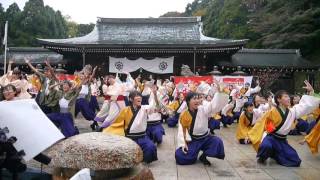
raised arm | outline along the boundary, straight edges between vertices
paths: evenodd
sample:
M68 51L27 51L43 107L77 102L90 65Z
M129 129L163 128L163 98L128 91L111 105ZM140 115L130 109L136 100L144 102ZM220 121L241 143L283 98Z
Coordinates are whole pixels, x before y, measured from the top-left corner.
M131 73L126 73L127 76L126 81L127 82L123 83L124 87L124 91L128 92L134 90L135 86L135 81L130 74Z
M150 97L149 105L145 105L141 107L144 107L146 109L148 114L154 113L155 111L159 111L160 109L160 108L157 92L157 88L158 87L154 86L152 88L152 94L151 92L149 99Z
M61 82L59 83L57 83L53 85L49 86L50 91L51 90L58 86L60 86L64 84Z
M97 66L94 67L96 68L94 68L92 73L90 77L89 78L88 82L92 82L92 80L95 76L97 70Z
M138 87L140 92L144 91L143 90L143 86L140 80L141 79L140 74L135 80L135 82L137 86Z
M308 81L304 81L304 82L306 86L304 87L303 88L307 90L307 94L310 94L308 95L303 95L299 103L299 104L294 105L290 110L291 110L294 112L295 118L296 119L300 118L302 116L310 113L314 110L319 107L320 102L320 98L316 97L314 94L314 90L310 83Z
M227 116L230 111L231 109L232 111L232 107L233 108L235 103L233 101L229 103L222 108L221 114L225 116Z
M250 90L250 95L253 94L257 93L261 91L260 83L258 79L256 82L256 84L257 84L255 88L251 89Z
M41 77L44 77L44 74L40 72L31 64L29 59L25 58L25 60L24 58L25 62L31 69L33 71L38 75Z
M215 113L220 112L223 108L224 106L228 104L229 96L225 93L222 92L223 90L217 82L217 92L214 96L210 103L206 103L206 104L201 106L204 108L204 112L208 115L208 117Z
M45 63L46 65L49 69L49 71L52 76L54 80L58 81L58 79L54 71L54 70L50 64L48 60L49 59L45 60Z
M12 64L15 62L12 60L10 60L8 65L7 72L6 74L9 75L12 70Z

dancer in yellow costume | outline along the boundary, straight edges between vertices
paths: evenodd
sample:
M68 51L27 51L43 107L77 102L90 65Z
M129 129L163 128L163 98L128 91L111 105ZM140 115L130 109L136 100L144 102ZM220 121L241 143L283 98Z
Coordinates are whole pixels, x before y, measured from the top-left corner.
M109 133L113 134L124 135L129 138L136 142L141 148L143 152L143 158L145 162L149 163L153 161L157 160L157 150L154 144L146 134L147 122L147 116L152 113L160 111L159 104L157 96L157 88L153 86L152 90L154 101L151 101L149 105L141 105L142 100L142 96L140 92L136 91L130 92L129 97L131 105L121 110L121 111L115 121L107 128L102 131L105 133Z
M256 123L255 127L249 131L249 137L252 143L257 151L258 162L263 163L269 158L273 158L281 165L291 167L295 167L300 166L301 161L297 153L288 143L286 137L290 130L294 120L306 114L308 114L319 106L320 99L314 96L306 95L302 96L301 101L296 105L290 108L290 97L286 91L278 91L275 95L275 101L277 105L263 115L262 120ZM305 81L306 87L303 87L311 94L313 94L313 89L309 82Z

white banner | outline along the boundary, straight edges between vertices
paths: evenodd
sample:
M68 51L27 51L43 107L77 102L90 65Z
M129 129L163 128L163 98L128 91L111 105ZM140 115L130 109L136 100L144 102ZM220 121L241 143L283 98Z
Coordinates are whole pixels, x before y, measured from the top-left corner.
M55 143L59 140L64 138L63 134L59 130L47 117L33 99L24 99L26 100L4 101L0 102L0 127L3 128L7 127L9 130L7 137L15 136L18 140L13 144L17 151L25 150L26 155L22 157L27 161L31 159Z
M8 29L8 21L6 21L5 25L4 36L3 41L3 45L6 45L7 43Z
M132 72L142 68L147 71L154 73L161 74L173 73L173 69L174 57L164 58L158 58L158 57L151 60L147 60L143 58L141 58L134 60L130 60L125 57L126 58L119 58L109 57L109 72L116 73Z

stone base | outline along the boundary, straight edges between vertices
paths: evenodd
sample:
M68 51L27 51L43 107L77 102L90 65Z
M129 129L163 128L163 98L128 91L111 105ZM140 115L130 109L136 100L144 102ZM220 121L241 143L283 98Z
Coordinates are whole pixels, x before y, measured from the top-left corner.
M151 170L141 164L139 164L139 165L133 168L128 169L124 169L105 171L97 171L93 172L92 176L92 180L117 179L126 180L142 180L140 179L147 180L153 180L154 178L152 173ZM70 179L73 175L77 173L79 170L70 169L62 168L55 168L52 175L52 179L55 180L66 180Z

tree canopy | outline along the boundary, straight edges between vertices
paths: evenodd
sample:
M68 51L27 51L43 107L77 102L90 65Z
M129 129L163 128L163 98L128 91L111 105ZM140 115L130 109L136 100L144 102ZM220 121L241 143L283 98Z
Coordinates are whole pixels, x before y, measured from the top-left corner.
M2 40L4 33L4 27L5 21L9 21L8 36L8 46L40 46L37 42L36 38L58 38L62 38L75 37L82 36L92 31L94 24L78 24L70 20L68 16L64 17L60 11L56 11L49 6L45 6L42 0L30 0L25 3L23 10L20 10L19 6L15 3L11 4L5 11L0 2L0 39Z
M318 43L320 39L320 0L195 0L186 6L185 12L181 13L185 16L201 16L204 23L204 34L213 37L229 39L249 39L248 48L285 48L300 49L303 55L309 59L314 60L320 60L320 43Z

